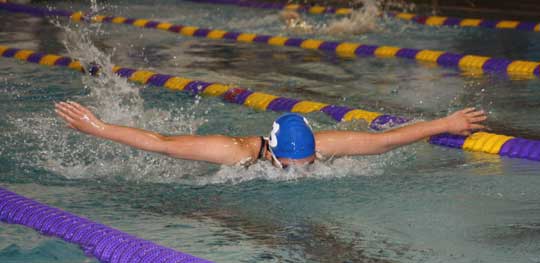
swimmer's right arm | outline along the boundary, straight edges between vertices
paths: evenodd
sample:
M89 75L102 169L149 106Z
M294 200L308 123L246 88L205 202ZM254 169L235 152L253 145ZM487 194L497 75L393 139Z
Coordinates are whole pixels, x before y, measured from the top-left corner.
M471 108L466 108L445 117L430 121L418 122L410 125L379 133L373 133L350 131L325 131L316 133L316 141L317 149L322 155L329 156L360 155L381 154L398 147L410 144L437 134L446 133L467 136L474 131L485 129L485 125L480 124L488 118L484 111Z
M218 135L201 136L193 135L166 136L153 132L140 129L110 124L104 122L99 119L89 110L83 106L75 102L60 102L55 105L55 110L60 117L65 121L70 128L98 137L128 145L139 149L168 155L177 158L184 159L205 161L215 163L232 165L256 157L260 141L259 137L233 137Z

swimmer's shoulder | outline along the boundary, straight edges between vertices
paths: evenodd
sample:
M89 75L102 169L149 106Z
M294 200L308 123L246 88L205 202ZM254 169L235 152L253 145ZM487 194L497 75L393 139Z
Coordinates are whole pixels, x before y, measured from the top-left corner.
M243 150L243 154L245 157L237 164L243 166L249 166L255 163L259 159L261 148L263 147L264 141L262 136L248 136L244 137L234 137L235 142L239 144ZM260 158L263 159L265 158Z

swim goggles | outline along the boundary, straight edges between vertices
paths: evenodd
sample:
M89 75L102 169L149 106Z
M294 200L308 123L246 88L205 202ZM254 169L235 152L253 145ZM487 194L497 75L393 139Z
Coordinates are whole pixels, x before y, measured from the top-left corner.
M278 168L283 169L289 168L288 167L288 165L283 165L279 159L276 156L272 150L268 143L266 143L266 148L271 154L273 164L275 164ZM270 138L265 137L264 138L267 142L268 140Z

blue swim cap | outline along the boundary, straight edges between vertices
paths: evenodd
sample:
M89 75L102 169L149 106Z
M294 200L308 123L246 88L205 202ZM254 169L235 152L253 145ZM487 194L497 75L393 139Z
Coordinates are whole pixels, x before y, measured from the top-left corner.
M300 159L315 155L315 140L314 135L306 119L300 115L292 113L288 114L284 114L274 121L272 130L270 134L269 145L272 151L276 157L281 158Z

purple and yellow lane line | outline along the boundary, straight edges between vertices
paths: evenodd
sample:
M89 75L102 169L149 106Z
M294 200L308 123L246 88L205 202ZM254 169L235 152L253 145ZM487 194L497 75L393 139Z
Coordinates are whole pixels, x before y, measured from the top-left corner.
M540 22L531 22L512 20L492 20L473 18L463 18L443 16L427 16L405 12L385 12L388 16L407 21L429 26L443 26L466 27L478 27L496 29L512 29L536 32L540 31ZM325 14L348 15L355 10L351 8L343 8L327 6L278 3L272 3L247 0L189 0L193 2L230 5L245 7L267 9L288 10L313 14Z
M317 50L334 53L343 57L353 57L372 56L382 58L389 58L393 57L413 60L451 68L455 68L467 71L471 70L484 73L529 77L535 77L540 76L540 63L532 61L518 60L511 60L503 58L495 58L484 56L460 54L456 53L423 49L404 48L393 46L384 46L372 45L350 42L340 42L286 37L227 31L216 29L200 28L195 26L179 25L152 20L128 18L120 16L87 15L82 12L74 12L7 3L0 3L0 10L23 13L39 16L52 16L69 17L72 21L81 22L123 24L137 27L155 29L191 37L228 40L245 43L256 43L277 46L284 46L297 47L310 50Z

